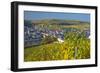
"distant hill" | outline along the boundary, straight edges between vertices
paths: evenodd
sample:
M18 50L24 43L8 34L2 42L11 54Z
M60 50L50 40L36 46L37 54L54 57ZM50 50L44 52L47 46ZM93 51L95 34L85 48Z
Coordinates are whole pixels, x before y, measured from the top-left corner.
M29 27L34 27L34 26L38 29L43 29L47 28L51 30L55 29L60 30L60 29L73 28L83 30L89 30L90 28L90 24L91 23L77 20L69 20L55 19L42 19L40 20L24 20L24 26Z
M56 19L44 19L40 20L32 20L31 22L34 24L55 24L64 25L68 25L81 24L89 24L89 22L82 21L76 20L68 20Z

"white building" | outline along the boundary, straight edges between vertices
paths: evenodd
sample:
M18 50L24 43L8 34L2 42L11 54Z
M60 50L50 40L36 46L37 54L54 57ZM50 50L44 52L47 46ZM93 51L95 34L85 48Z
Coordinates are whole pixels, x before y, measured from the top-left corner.
M61 43L62 43L64 42L65 41L60 38L57 38L57 40Z

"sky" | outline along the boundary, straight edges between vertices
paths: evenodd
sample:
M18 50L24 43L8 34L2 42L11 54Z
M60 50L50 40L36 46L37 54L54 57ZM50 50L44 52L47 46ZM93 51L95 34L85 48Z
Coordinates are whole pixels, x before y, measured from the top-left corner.
M58 19L71 20L77 20L81 21L90 22L90 14L80 13L70 13L56 12L44 12L30 11L24 11L24 19L27 20L35 20L48 19Z

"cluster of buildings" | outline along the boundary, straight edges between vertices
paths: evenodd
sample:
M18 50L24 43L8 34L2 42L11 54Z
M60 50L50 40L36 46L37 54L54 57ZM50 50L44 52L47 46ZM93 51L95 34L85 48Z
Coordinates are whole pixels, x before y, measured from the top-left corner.
M31 46L34 45L39 45L41 43L42 39L46 37L47 36L49 36L56 37L59 43L60 41L60 43L64 42L64 32L67 31L75 31L76 33L77 29L71 29L59 30L53 29L51 30L47 28L41 28L37 26L32 26L34 25L30 26L24 25L24 43L25 47ZM86 35L89 39L90 34L90 30L85 30Z
M51 30L44 28L46 29L41 30L37 29L37 26L32 27L24 26L24 43L25 47L33 45L39 45L41 43L42 39L46 37L46 36L50 36L55 37L57 38L59 42L65 42L63 41L64 37L64 31L62 30Z

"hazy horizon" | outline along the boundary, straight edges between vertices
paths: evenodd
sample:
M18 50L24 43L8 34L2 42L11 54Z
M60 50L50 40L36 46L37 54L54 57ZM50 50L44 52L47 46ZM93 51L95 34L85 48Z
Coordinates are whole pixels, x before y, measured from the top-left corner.
M42 12L38 11L40 12L36 11L24 11L24 20L39 20L50 19L54 19L67 20L74 20L79 21L90 22L90 14L78 13L70 13L56 12Z

